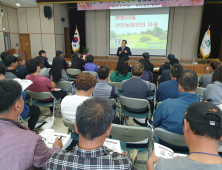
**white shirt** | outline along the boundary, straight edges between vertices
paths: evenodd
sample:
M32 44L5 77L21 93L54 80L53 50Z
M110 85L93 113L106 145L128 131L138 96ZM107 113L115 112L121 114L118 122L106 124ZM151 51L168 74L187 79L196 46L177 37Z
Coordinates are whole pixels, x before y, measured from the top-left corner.
M76 113L77 107L81 104L90 97L85 96L81 96L73 95L71 96L67 96L62 100L61 107L61 112L64 118L69 120L73 122L77 121L76 120Z

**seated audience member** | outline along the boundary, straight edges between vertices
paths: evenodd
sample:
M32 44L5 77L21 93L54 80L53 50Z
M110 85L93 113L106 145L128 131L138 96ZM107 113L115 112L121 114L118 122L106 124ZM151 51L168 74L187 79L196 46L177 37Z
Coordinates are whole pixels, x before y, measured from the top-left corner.
M48 62L48 57L47 59L46 51L42 50L39 51L39 56L43 59L44 65L44 67L49 68L50 68L50 66Z
M55 58L59 58L62 62L63 66L63 69L66 69L64 68L68 66L68 63L65 61L64 56L62 51L58 50L56 52L56 57L55 55L54 60Z
M4 62L6 56L11 54L9 54L9 53L5 51L6 52L2 52L1 54L1 58L0 65L2 65L6 70L7 68Z
M6 75L5 77L6 74L6 71L4 67L1 65L0 66L0 80L5 79Z
M78 90L77 94L76 95L66 96L61 103L61 112L64 118L73 122L75 122L76 118L76 111L77 107L81 104L86 100L87 100L92 93L97 81L95 77L95 76L92 75L88 73L82 73L78 75L76 81L76 87Z
M122 59L125 61L125 66L129 73L130 71L131 73L131 65L130 67L128 62L129 60L129 56L128 55L124 55Z
M41 113L39 108L35 106L28 106L24 101L24 109L22 113L21 112L21 116L24 120L25 119L29 117L28 124L29 129L33 131L34 131L36 123L38 122L39 117L40 113ZM23 100L27 99L26 98L26 91L23 91L22 94Z
M123 94L124 96L132 98L147 99L151 92L151 86L150 82L142 80L140 77L142 76L144 69L144 65L138 62L132 66L132 76L131 78L127 80L123 80L122 82L122 86Z
M108 84L108 80L109 72L110 70L108 66L102 65L101 65L97 71L98 77L99 77L99 81L94 88L93 92L93 96L95 97L99 97L105 99L110 99L112 98L116 99L117 98L119 93L117 87L114 85Z
M160 78L158 82L159 82L159 84L165 81L171 80L170 74L171 70L172 69L165 69L167 70L163 70L163 71ZM172 68L174 64L179 64L179 60L175 58L174 58L170 60L170 68Z
M39 76L40 68L39 63L34 59L30 59L30 60L26 62L26 67L28 70L30 74L26 76L26 79L30 80L34 83L27 88L32 92L47 92L52 93L52 94L57 100L60 99L62 100L67 94L68 93L62 90L58 91L51 91L51 88L55 87L55 83L53 82L49 79L45 77ZM50 98L43 100L42 100L39 102L50 103L54 101L54 99L50 97ZM51 106L50 108L51 112L53 108Z
M164 69L165 70L172 68L170 66L170 60L176 57L172 54L169 54L167 57L167 62L164 63L166 64L161 65L160 69L159 70L158 75L161 75Z
M13 74L18 78L23 79L25 79L25 74L22 73L17 70L16 69L18 65L18 58L14 56L9 55L5 57L4 63L6 64L7 68L6 72L9 72Z
M211 81L212 83L207 85L205 92L204 91L203 101L216 102L221 102L222 100L222 66L220 66L215 69L212 77L212 81Z
M61 81L67 81L68 79L68 77L66 73L65 69L63 69L63 65L61 60L58 58L54 58L53 61L52 66L49 72L49 74L50 80L51 80L56 84L60 82ZM68 87L62 90L69 92L67 91L71 91L71 87L72 86Z
M189 155L186 157L182 157L171 159L161 159L155 156L155 152L154 150L151 156L147 162L147 170L153 170L155 164L155 170L162 170L164 169L169 170L173 169L178 170L217 170L222 169L222 159L218 153L217 148L218 143L222 138L222 112L218 107L211 103L203 102L195 103L190 105L187 109L183 122L184 126L183 128L185 141L189 149Z
M121 81L126 80L130 78L131 78L131 73L127 71L129 70L126 69L126 65L124 61L125 60L118 60L117 66L115 70L116 71L113 71L110 77L110 81L117 82L123 82Z
M17 77L13 74L10 72L6 72L6 70L1 64L0 67L0 79L10 79L19 78Z
M137 61L144 65L145 68L143 74L140 78L143 80L147 81L152 82L153 76L153 74L150 70L149 72L149 68L147 67L149 67L145 59L140 59L142 60Z
M171 69L171 74L170 72L171 80L166 81L160 84L157 90L156 94L156 98L157 102L159 102L164 100L168 98L177 98L179 97L179 93L177 81L177 77L181 74L183 70L183 66L179 64L174 64L174 65Z
M190 104L195 102L199 102L199 97L195 92L198 86L198 77L196 73L194 71L190 70L185 70L178 76L177 80L179 92L179 97L174 99L169 98L163 101L161 105L157 108L153 115L153 120L154 120L153 124L155 127L159 127L164 129L170 132L183 135L183 126L181 126L181 122L183 121L184 114L187 108ZM169 147L178 149L186 149L188 148L176 147L175 147L161 140L160 139L160 143Z
M221 65L221 61L217 60L213 60L215 61L211 61L210 66L210 71L212 71L208 74L203 74L200 79L199 82L199 87L204 87L206 88L208 84L212 83L211 82L212 76L214 72L215 69Z
M29 73L25 66L25 61L24 57L20 56L16 57L18 58L18 65L16 69L17 71L24 74L25 76L29 74Z
M93 63L94 59L95 58L91 55L88 55L87 58L87 62L84 67L85 72L86 71L90 71L97 72L98 68L98 66L97 65Z
M153 72L154 65L150 62L149 57L150 59L150 54L146 52L142 54L142 55L147 63L148 65L148 70L152 72Z
M110 135L113 120L114 116L112 107L104 100L100 98L93 98L85 101L80 105L78 106L76 114L75 129L79 136L79 143L70 152L64 151L57 152L53 153L51 157L48 161L46 167L47 170L57 170L61 169L60 166L64 169L84 169L91 170L95 169L108 170L124 170L122 169L132 170L136 169L128 156L115 152L114 152L107 147L103 145L106 137ZM133 154L131 158L134 162L137 154Z
M19 170L30 169L41 168L45 169L46 163L49 158L53 152L60 151L63 146L61 140L56 139L53 145L53 149L48 148L40 135L38 135L32 131L29 130L23 126L17 123L18 116L23 112L24 102L22 98L22 89L19 83L15 81L11 80L0 80L0 95L1 93L0 102L0 128L1 134L0 143L1 141L0 148L1 157L0 162L1 167L0 169L5 170Z
M49 78L49 69L45 67L44 66L44 62L42 58L43 57L38 56L36 57L35 58L36 62L38 62L40 67L39 77L40 76Z
M71 61L72 63L71 68L76 69L78 69L82 71L84 70L85 61L84 60L79 57L81 57L79 53L77 52L73 54L75 55L74 56Z
M38 107L34 106L28 106L25 102L24 105L24 109L21 114L21 116L23 119L27 119L25 118L30 117L30 119L28 121L28 126L30 130L34 130L34 128L39 118L40 113L40 109ZM0 65L0 81L5 79L5 75L6 73L4 67ZM22 93L23 100L27 99L26 98L26 93L24 90Z

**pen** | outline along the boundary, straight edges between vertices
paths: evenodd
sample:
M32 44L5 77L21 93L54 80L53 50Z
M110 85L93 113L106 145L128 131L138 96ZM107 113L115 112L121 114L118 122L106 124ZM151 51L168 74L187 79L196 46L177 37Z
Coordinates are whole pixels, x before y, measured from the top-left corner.
M62 136L58 139L60 140L63 136Z

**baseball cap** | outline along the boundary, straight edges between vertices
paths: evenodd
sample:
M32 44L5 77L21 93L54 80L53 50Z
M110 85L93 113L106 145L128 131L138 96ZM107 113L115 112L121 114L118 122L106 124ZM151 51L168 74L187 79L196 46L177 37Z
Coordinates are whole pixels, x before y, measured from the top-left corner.
M176 57L172 54L169 54L167 57L168 60L170 60Z
M10 55L6 56L6 57L4 61L5 65L8 66L9 66L13 63L17 62L18 60L18 58L14 56Z
M63 53L62 51L58 50L56 52L56 56L58 56Z
M185 113L185 117L183 117L189 121L190 121L203 124L209 125L217 127L222 128L222 112L220 108L213 104L208 102L195 102L197 103L192 103L187 109ZM218 122L214 120L209 120L205 119L205 116L209 114L214 115L220 117L220 121Z

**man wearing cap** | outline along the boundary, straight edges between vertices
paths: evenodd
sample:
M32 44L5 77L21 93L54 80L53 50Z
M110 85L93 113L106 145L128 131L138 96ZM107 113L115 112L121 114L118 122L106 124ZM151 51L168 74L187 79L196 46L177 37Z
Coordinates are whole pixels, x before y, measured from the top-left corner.
M164 63L166 64L161 65L160 69L159 70L158 75L161 75L163 71L164 70L172 68L170 66L170 60L176 57L172 54L170 54L165 58L167 58L167 62Z
M56 56L53 58L58 58L62 60L62 63L64 67L64 70L67 65L68 67L68 63L65 61L64 56L62 51L58 50L56 52Z
M7 67L7 68L6 72L9 72L13 74L18 78L23 79L25 79L25 74L22 73L17 70L16 71L18 64L17 60L18 61L17 57L9 55L5 58L4 62Z
M175 159L164 159L160 160L160 158L156 157L154 150L147 162L147 169L152 170L154 169L154 165L156 163L155 170L169 169L184 170L217 170L222 169L222 159L218 153L217 147L219 140L222 140L222 113L220 109L212 103L204 102L200 102L198 103L194 103L189 106L186 111L183 122L184 127L183 128L185 141L189 149L189 155L186 157L182 157Z
M178 95L180 97L173 99L169 98L165 100L163 100L162 104L157 108L153 115L153 120L154 120L153 124L155 127L159 127L173 133L183 135L183 126L182 128L181 123L183 120L184 114L187 108L190 104L195 102L199 102L199 95L195 94L195 92L198 86L198 77L196 73L192 70L185 70L178 76L177 80L178 86L179 91L180 91ZM172 145L171 145L160 139L160 143L164 145L173 149L184 150L188 150L188 148L186 147L180 147Z
M146 52L145 51L142 55L143 57L146 61L148 65L148 71L154 72L153 71L154 65L150 62L149 57L150 59L150 54Z
M179 64L179 60L175 58L172 58L170 61L170 69L163 70L163 71L159 80L158 79L159 84L162 82L166 81L171 80L170 71L171 73L171 68L172 68L174 64Z

